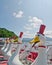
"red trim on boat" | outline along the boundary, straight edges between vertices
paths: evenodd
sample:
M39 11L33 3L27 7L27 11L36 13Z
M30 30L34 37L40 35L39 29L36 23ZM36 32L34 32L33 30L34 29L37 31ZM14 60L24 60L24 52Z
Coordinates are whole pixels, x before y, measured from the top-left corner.
M39 47L46 48L46 46L37 46Z
M32 61L32 62L37 58L38 54L37 52L29 52L31 53L27 56L27 60Z

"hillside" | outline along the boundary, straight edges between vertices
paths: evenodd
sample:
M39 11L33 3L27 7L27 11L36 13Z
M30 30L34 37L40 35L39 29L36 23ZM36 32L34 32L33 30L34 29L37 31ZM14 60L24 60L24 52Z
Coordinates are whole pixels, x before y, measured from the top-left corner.
M4 28L0 28L0 37L7 38L5 37L10 37L17 36L18 37L15 33Z

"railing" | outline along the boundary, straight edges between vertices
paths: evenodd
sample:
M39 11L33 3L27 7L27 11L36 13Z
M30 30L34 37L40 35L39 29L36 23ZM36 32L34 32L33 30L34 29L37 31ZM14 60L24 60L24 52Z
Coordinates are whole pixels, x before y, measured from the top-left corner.
M48 65L52 65L52 45L47 45L47 61Z

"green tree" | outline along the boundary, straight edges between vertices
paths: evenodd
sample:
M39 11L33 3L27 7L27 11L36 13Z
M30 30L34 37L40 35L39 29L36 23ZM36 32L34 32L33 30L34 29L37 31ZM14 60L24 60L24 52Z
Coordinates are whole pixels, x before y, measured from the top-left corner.
M18 37L15 33L4 28L0 28L0 37L6 38L7 37L11 37L15 36Z

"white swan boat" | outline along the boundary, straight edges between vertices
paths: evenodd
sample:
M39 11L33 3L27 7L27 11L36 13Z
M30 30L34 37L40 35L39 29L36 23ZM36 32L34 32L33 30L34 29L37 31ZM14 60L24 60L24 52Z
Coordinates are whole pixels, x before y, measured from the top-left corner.
M16 51L15 51L9 59L8 61L8 65L50 65L52 64L48 64L47 61L47 51L46 42L46 38L44 34L43 34L46 26L45 25L41 25L40 28L39 32L35 35L35 38L31 41L30 42L29 46L25 46L25 44L23 49L21 49L22 47L22 39L21 38L23 34L23 32L21 32L19 37ZM39 50L34 49L34 48L37 43L37 47L39 47L37 49ZM32 45L32 43L33 43L33 44Z
M22 41L21 38L23 34L23 32L21 32L19 37L18 42L17 48L14 54L9 58L8 63L10 65L23 65L19 59L19 53L21 49L21 45Z
M46 38L43 34L45 27L45 25L41 25L40 29L36 36L35 37L32 41L29 42L31 43L35 43L35 45L38 41L38 52L39 53L34 53L34 56L36 54L36 57L31 64L32 65L43 65L41 64L46 65L47 65L47 61L46 52L45 39ZM21 47L21 44L18 44L18 47L16 48L18 48L15 52L10 58L8 62L9 65L13 65L11 64L16 65L26 65L22 63L19 59L19 55ZM30 59L29 58L28 56L30 55L27 55L26 60L28 60L32 61L33 60L29 60L33 58L30 57ZM32 47L31 45L30 50ZM43 27L43 31L42 29ZM33 46L34 46L34 45L33 44ZM30 53L31 53L31 52L30 51ZM33 57L33 56L32 55L32 57ZM28 64L27 63L27 65L28 65Z

